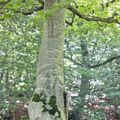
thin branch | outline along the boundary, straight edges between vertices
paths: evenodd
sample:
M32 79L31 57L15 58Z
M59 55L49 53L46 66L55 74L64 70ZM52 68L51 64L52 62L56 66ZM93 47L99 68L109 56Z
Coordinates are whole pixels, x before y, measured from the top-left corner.
M64 58L69 60L74 63L74 64L79 66L83 66L83 65L75 60L74 60L71 58L67 56L64 56Z
M120 55L112 57L101 63L94 65L90 65L90 68L96 68L106 64L113 61L114 60L120 58Z
M63 57L69 60L72 62L76 65L82 66L82 63L81 65L80 60L76 55L77 61L73 59L72 55L73 57L73 55L70 48L70 47L69 43L66 39L65 42L67 46L68 52L69 50L70 57L66 56ZM77 62L78 60L79 62Z
M70 22L66 20L65 22L68 23L66 24L72 26L74 22L75 17L75 13L73 13L72 20Z

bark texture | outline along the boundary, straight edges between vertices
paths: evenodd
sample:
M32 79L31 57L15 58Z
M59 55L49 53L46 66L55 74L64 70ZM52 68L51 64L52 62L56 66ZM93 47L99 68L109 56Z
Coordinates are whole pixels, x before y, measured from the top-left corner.
M65 12L64 8L62 9L57 10L51 15L50 15L44 23L43 34L43 38L40 49L39 60L37 66L37 72L36 85L36 89L34 93L28 108L30 120L67 120L66 95L64 91L63 64L63 55L64 35L64 28L65 24L64 19L64 12ZM60 1L58 0L45 0L45 9L49 10L50 9L54 6L55 3L60 3Z

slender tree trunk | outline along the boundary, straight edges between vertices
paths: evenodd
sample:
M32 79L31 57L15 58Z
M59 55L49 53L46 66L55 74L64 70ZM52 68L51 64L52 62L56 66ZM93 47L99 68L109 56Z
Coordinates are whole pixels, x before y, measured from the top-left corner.
M82 59L82 63L85 71L81 74L82 78L81 77L81 82L79 96L81 101L80 102L78 105L79 110L78 108L77 112L75 111L77 114L75 118L75 120L83 120L83 118L85 118L83 110L85 105L86 105L86 101L85 98L87 94L88 96L90 87L89 79L90 81L90 76L87 72L89 69L90 71L89 64L89 54L87 42L85 39L86 39L85 37L82 41L81 39L81 47Z
M43 35L43 37L40 49L39 60L37 66L37 70L36 87L35 91L28 108L30 120L67 120L67 116L66 99L66 95L64 91L63 64L63 55L64 35L64 28L65 24L64 19L64 14L65 10L64 9L60 9L56 11L44 22ZM45 0L45 9L52 8L54 4L54 3L59 2L56 0Z
M82 106L80 107L84 107L85 103L85 98L88 93L89 93L90 85L89 81L90 79L89 73L87 73L88 70L90 70L89 65L89 55L87 41L85 39L87 38L84 38L84 40L81 40L81 49L83 62L83 66L86 72L83 73L82 74L81 82L80 89L81 104Z

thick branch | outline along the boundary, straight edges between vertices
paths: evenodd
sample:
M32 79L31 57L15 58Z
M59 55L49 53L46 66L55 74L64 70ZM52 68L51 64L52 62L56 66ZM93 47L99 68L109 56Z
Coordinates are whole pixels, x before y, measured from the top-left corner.
M113 15L112 17L104 18L94 16L86 15L81 14L77 9L70 5L69 4L68 9L72 12L76 14L74 15L76 15L80 18L84 19L88 21L96 21L108 23L115 23L120 24L120 22L116 19L114 19Z
M72 13L73 11L73 14L78 16L80 18L84 19L88 21L95 21L100 22L111 23L115 23L120 24L120 22L116 19L114 19L114 16L116 15L111 16L113 17L103 18L95 16L85 15L80 13L77 9L70 5L69 4L68 8ZM66 20L66 22L67 24L72 26L72 25L74 21L74 17L71 22L70 22ZM42 5L44 5L44 1L43 0L39 0L37 1L41 2ZM112 0L111 3L115 1L116 0Z
M90 65L91 68L94 68L99 67L113 61L114 60L120 58L120 54L119 56L112 57L101 63L94 65Z

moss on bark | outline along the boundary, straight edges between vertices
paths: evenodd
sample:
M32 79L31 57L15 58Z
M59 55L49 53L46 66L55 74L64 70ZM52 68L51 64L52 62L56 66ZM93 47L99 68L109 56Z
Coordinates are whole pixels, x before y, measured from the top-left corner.
M56 102L56 96L52 95L50 98L50 99L47 105L45 105L43 111L41 112L48 112L52 115L56 117L60 118L61 114L60 116L60 111L58 109Z
M47 103L46 97L47 96L42 93L40 94L35 93L32 98L32 102L42 102L43 106L42 104L43 109L42 112L47 112L52 115L56 117L60 118L61 114L60 116L60 111L58 109L56 102L56 96L52 95Z

